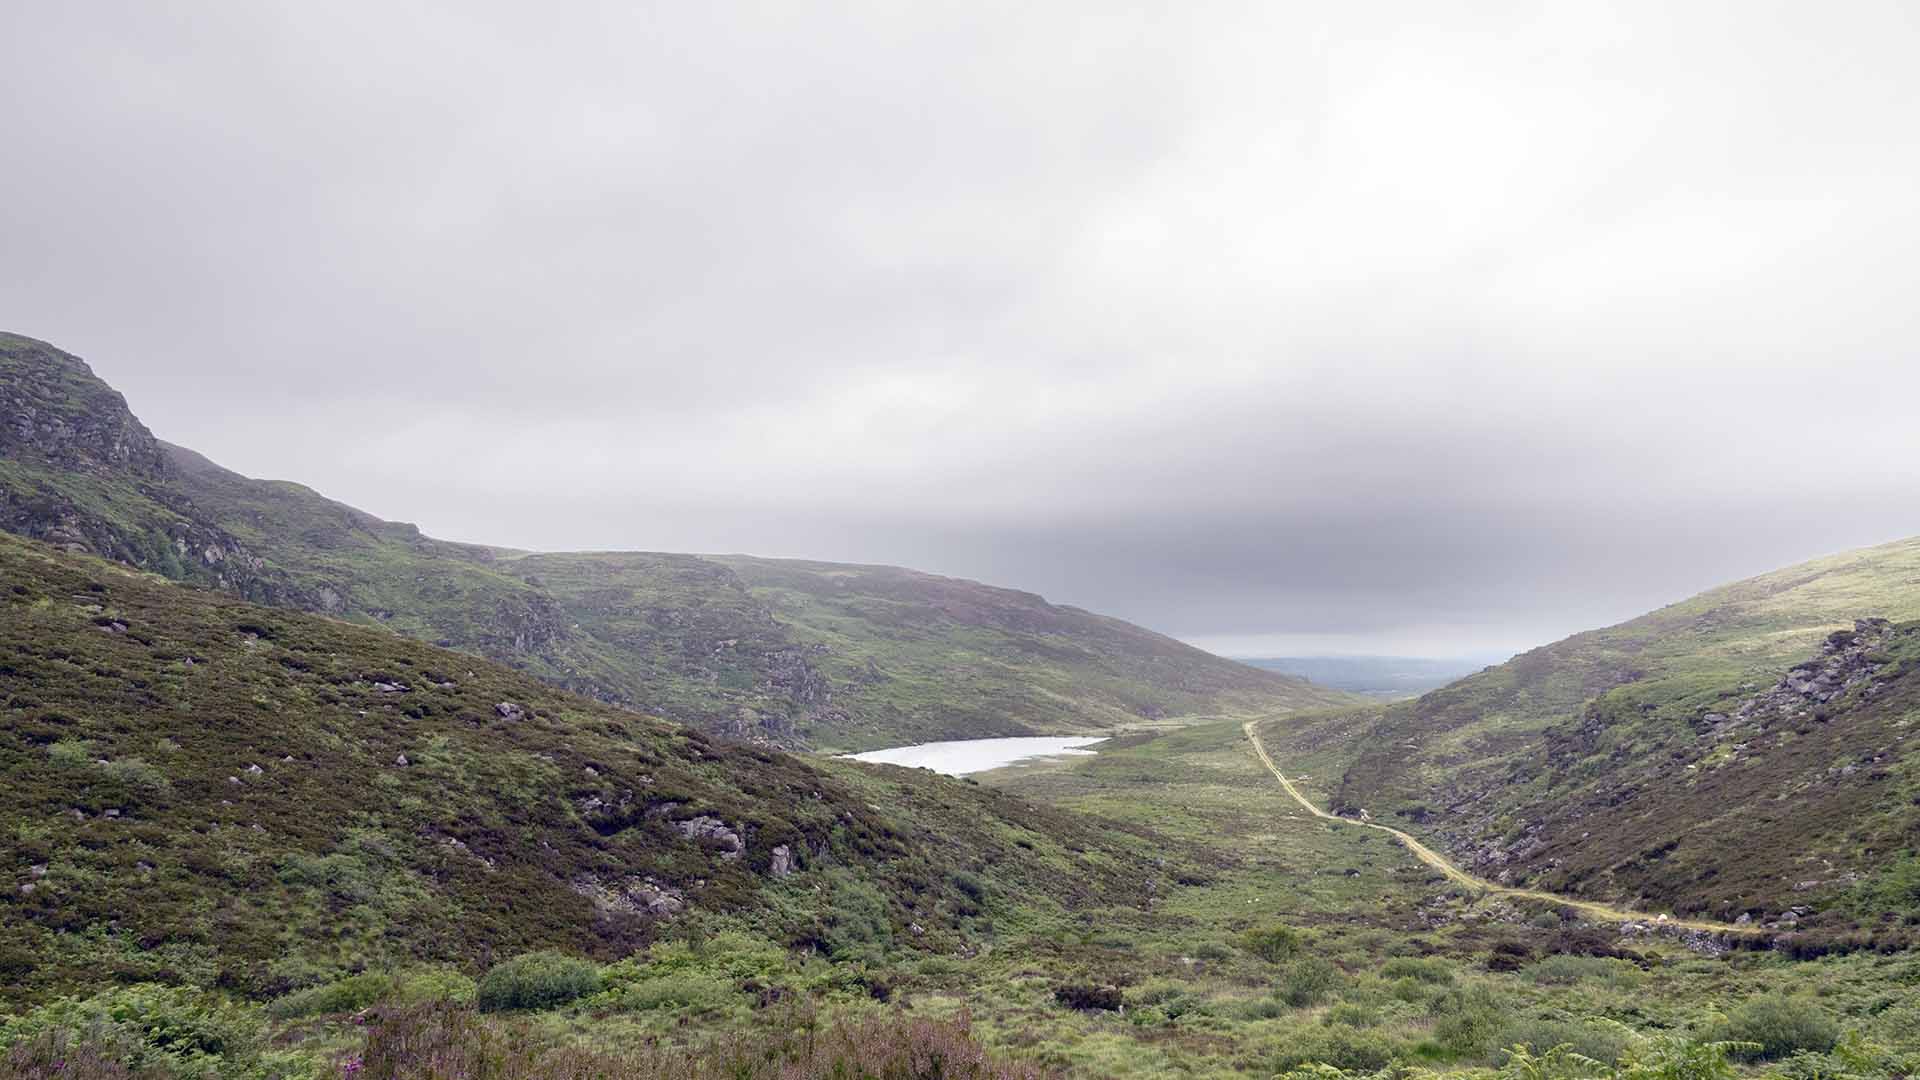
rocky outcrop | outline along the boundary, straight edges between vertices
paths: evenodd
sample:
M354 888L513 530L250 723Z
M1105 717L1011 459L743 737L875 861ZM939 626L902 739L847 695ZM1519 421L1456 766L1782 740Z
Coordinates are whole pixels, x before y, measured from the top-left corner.
M17 335L0 333L0 457L38 460L67 470L97 475L128 475L149 479L161 477L165 461L156 438L132 414L123 396L98 379L84 362L45 343Z
M737 830L728 826L722 819L707 814L673 823L673 828L684 838L719 850L721 859L727 861L737 860L746 850L746 844Z
M1744 703L1730 715L1709 714L1703 718L1717 729L1804 715L1825 720L1821 707L1835 702L1861 686L1863 696L1871 697L1875 691L1873 681L1886 662L1877 652L1893 633L1892 623L1884 618L1858 619L1852 631L1836 631L1825 640L1820 656L1791 668L1772 689Z
M637 916L655 920L667 920L679 914L686 908L687 901L684 893L651 877L630 877L610 884L597 878L588 878L573 882L570 886L574 892L589 899L603 918L619 915Z

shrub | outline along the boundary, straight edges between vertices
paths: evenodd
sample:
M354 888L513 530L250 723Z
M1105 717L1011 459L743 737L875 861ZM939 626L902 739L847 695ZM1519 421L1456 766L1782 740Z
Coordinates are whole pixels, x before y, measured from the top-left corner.
M1393 1045L1379 1036L1340 1023L1307 1030L1288 1040L1286 1047L1267 1063L1273 1071L1283 1073L1316 1064L1329 1066L1345 1072L1362 1074L1375 1073L1390 1064L1395 1056Z
M479 982L475 1000L482 1011L554 1008L598 991L601 985L599 970L589 962L554 952L537 952L516 957L492 968Z
M1330 1025L1344 1025L1356 1029L1366 1029L1378 1026L1381 1021L1380 1013L1375 1007L1355 1002L1339 1002L1330 1007L1323 1018L1323 1023Z
M1454 970L1444 961L1434 958L1397 957L1388 960L1381 968L1379 974L1389 980L1407 978L1431 985L1451 985L1455 979Z
M1833 1048L1840 1034L1838 1025L1825 1009L1809 998L1771 994L1749 999L1730 1013L1720 1033L1721 1040L1757 1044L1758 1050L1737 1052L1735 1056L1748 1059L1776 1060L1800 1051L1823 1053Z
M1566 1053L1601 1062L1611 1063L1617 1060L1627 1045L1627 1037L1616 1028L1598 1024L1588 1024L1556 1019L1520 1018L1506 1022L1499 1030L1495 1045L1509 1050L1523 1048L1542 1058L1550 1058L1556 1049L1565 1048Z
M1340 970L1324 958L1316 956L1303 956L1284 967L1274 985L1275 995L1289 1006L1299 1008L1319 1004L1338 986L1342 978Z
M1727 1058L1731 1053L1744 1051L1753 1045L1720 1041L1702 1041L1675 1035L1661 1035L1634 1038L1623 1053L1614 1074L1617 1080L1732 1080L1739 1074Z
M1605 958L1557 954L1545 957L1525 967L1522 972L1527 979L1539 985L1554 986L1567 986L1589 981L1601 982L1613 988L1624 988L1636 985L1642 980L1642 974L1638 968L1628 962Z
M603 1003L613 1008L630 1011L666 1010L704 1012L724 1008L736 1001L736 991L733 985L719 980L710 975L696 972L672 972L623 985L594 1001L596 1007Z
M268 1008L269 1015L277 1019L291 1019L359 1011L378 1003L393 994L397 988L396 980L388 974L370 972L345 978L292 993L275 1000Z
M1277 924L1266 928L1247 931L1241 938L1242 945L1248 951L1270 963L1279 963L1294 957L1304 945L1304 938L1300 931L1285 925Z
M1091 1011L1118 1011L1122 1005L1122 993L1118 988L1110 986L1097 986L1085 984L1061 984L1054 989L1054 998L1059 1003L1073 1009Z
M84 999L63 998L18 1017L0 1021L0 1048L8 1052L7 1062L29 1076L42 1065L50 1068L63 1059L47 1057L63 1048L71 1050L99 1077L184 1077L251 1078L262 1074L265 1024L260 1011L193 989L143 984L120 988ZM50 1075L88 1075L55 1069Z
M803 1016L794 1023L770 1023L693 1050L635 1049L613 1054L557 1044L550 1036L530 1026L497 1025L467 1009L433 1003L385 1016L369 1033L366 1049L354 1073L356 1080L467 1080L516 1077L618 1077L622 1080L815 1080L819 1078L937 1078L944 1080L1042 1080L1038 1070L992 1060L974 1039L965 1015L951 1023L888 1016L819 1030Z
M1453 1057L1478 1057L1491 1052L1501 1020L1501 1010L1497 998L1483 986L1449 990L1435 997L1428 1008L1434 1019L1434 1038L1444 1051Z
M841 871L833 881L833 911L824 938L831 955L837 960L849 959L878 960L892 943L893 933L887 898L873 885Z

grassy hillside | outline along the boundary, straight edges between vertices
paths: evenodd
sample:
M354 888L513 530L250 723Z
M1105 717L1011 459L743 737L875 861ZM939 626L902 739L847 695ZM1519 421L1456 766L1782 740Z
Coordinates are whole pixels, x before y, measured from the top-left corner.
M927 739L968 735L1013 735L1045 731L1099 731L1164 718L1319 707L1351 700L1347 695L1229 662L1126 622L1047 602L1032 594L896 568L728 556L710 559L732 569L753 599L766 606L832 689L840 740L872 746L902 731Z
M0 844L11 881L0 898L0 995L19 1001L99 982L186 981L264 996L371 967L438 961L477 971L491 959L546 946L617 958L699 917L738 916L776 945L806 947L837 958L977 949L992 938L993 897L1018 897L1022 913L1144 902L1163 874L1146 856L1166 857L1166 845L925 773L799 759L769 750L716 743L699 732L567 694L502 667L382 632L197 590L0 535Z
M1825 558L1727 586L1617 626L1574 636L1404 704L1275 729L1288 753L1319 758L1325 794L1336 808L1411 822L1488 875L1606 899L1646 898L1682 911L1773 921L1876 925L1920 909L1920 892L1909 896L1897 882L1920 880L1913 853L1920 830L1920 759L1915 743L1914 633L1911 626L1856 625L1856 619L1920 619L1920 539ZM1832 665L1833 685L1811 686L1808 674ZM1814 664L1789 680L1790 667Z
M179 580L212 585L252 600L332 615L506 662L575 692L663 714L715 732L782 744L858 749L929 738L1104 730L1135 721L1340 703L1347 696L1207 655L1150 632L1008 590L901 570L651 553L532 554L429 539L411 525L380 520L296 484L253 480L155 438L80 360L34 339L0 334L0 529L125 562Z

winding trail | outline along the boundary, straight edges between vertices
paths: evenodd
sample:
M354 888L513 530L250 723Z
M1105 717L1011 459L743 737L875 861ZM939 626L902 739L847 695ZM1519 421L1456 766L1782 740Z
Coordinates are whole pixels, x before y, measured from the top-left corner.
M1493 895L1499 895L1545 902L1576 910L1594 919L1617 923L1635 922L1656 926L1738 935L1757 935L1765 932L1762 928L1705 920L1680 919L1669 915L1650 914L1541 891L1503 886L1468 873L1406 832L1389 826L1341 817L1322 810L1313 804L1279 768L1264 746L1257 731L1258 720L1243 723L1243 729L1257 756L1290 796L1314 817L1343 824L1373 829L1393 835L1420 861L1458 884Z

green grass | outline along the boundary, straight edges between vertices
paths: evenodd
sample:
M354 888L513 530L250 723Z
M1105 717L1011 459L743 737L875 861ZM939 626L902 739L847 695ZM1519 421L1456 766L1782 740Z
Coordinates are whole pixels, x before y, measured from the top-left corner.
M1159 872L1146 861L1152 842L965 783L895 769L803 760L761 748L716 743L702 733L563 693L519 673L370 628L253 605L0 535L0 850L16 879L0 897L0 998L31 1001L102 982L180 981L263 997L399 964L448 963L476 975L492 959L549 947L608 959L715 918L747 918L781 945L874 957L980 948L998 908L1018 897L1021 914L1140 902ZM860 896L867 940L848 938L843 917ZM772 860L782 847L798 872L776 879ZM1028 860L1015 835L1053 855Z
M1872 683L1827 706L1716 732L1714 720L1773 689L1789 666L1818 657L1827 637L1865 618L1920 619L1920 539L1825 558L1725 587L1615 627L1578 635L1409 702L1380 708L1300 717L1267 725L1269 744L1286 768L1313 776L1306 787L1335 811L1359 812L1421 832L1482 875L1583 896L1731 919L1744 914L1843 943L1906 934L1916 909L1900 902L1896 881L1920 831L1920 760L1912 735L1920 710L1920 637L1910 625L1890 636Z
M1149 631L1010 590L893 568L653 553L534 554L434 540L408 524L383 521L293 483L252 480L153 438L112 391L77 359L30 338L0 337L0 529L115 559L174 579L219 587L251 600L325 614L506 662L569 690L727 734L788 746L854 751L929 739L1112 730L1197 716L1256 713L1353 701L1352 697L1206 654ZM34 438L12 437L23 423Z

